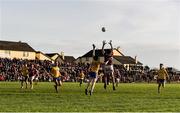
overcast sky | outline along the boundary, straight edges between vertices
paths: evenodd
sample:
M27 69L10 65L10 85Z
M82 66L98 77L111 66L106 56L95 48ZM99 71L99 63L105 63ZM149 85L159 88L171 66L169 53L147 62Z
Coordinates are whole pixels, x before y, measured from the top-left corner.
M176 68L180 69L180 0L0 0L0 36L0 40L17 41L21 41L29 43L35 50L47 53L64 51L66 55L72 55L76 57L83 55L92 48L92 43L96 44L98 49L102 47L102 40L112 40L114 47L120 46L122 51L125 55L134 57L136 54L139 61L145 65L149 65L151 67L158 67L159 63L163 63L167 66L173 66ZM107 30L105 33L101 32L101 26L105 26Z

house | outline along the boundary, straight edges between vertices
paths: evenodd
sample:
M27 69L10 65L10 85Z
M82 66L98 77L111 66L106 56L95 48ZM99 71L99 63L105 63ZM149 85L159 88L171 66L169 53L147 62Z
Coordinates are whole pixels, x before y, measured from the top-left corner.
M36 59L40 60L44 60L53 61L49 56L39 51L37 51L36 54Z
M113 62L114 64L119 65L124 65L122 66L126 67L127 70L135 70L132 68L137 67L142 67L143 64L141 62L137 61L136 62L136 58L132 58L131 56L114 56L113 59L114 57Z
M64 56L64 55L61 51L61 54L57 53L49 53L45 55L49 56L53 61L56 61L60 63L66 63L64 62L69 63L73 63L75 60L76 59L72 56Z
M64 61L67 63L74 63L76 59L72 56L64 56Z
M52 61L55 61L60 63L64 63L64 61L62 57L59 53L46 53L48 54L44 54L46 55L52 59Z
M142 66L142 63L138 62L136 58L133 58L129 56L125 56L119 49L113 49L113 64L120 65L122 65L128 69L133 66ZM92 59L93 50L91 50L82 56L77 58L75 62L78 63L88 63L92 62L93 58ZM104 61L104 54L103 56L102 51L101 49L97 49L96 51L95 49L95 53L98 57L99 55L99 61L103 63ZM105 51L110 51L107 49L105 49Z
M116 60L114 60L114 64L125 65L142 65L142 63L138 61L135 60L137 59L135 59L130 56L116 56L112 57Z
M92 62L93 57L92 59L93 50L91 50L82 56L78 58L77 58L75 62L78 63L88 63ZM102 50L101 49L97 49L96 51L95 49L95 53L98 57L99 55L99 59L101 63L102 62L104 61L104 57L102 53ZM116 49L113 50L113 55L116 56L124 56L121 52ZM108 51L111 49L104 49L104 51Z
M24 42L18 41L20 42L6 41L0 41L0 57L3 58L7 58L14 59L12 58L22 59L35 60L36 56L36 51L30 46L26 43Z

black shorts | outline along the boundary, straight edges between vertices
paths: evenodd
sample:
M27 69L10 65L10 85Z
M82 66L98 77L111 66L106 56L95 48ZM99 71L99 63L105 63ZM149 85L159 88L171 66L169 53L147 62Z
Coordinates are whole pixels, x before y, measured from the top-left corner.
M162 83L162 85L165 81L165 79L158 79L157 81L158 83Z

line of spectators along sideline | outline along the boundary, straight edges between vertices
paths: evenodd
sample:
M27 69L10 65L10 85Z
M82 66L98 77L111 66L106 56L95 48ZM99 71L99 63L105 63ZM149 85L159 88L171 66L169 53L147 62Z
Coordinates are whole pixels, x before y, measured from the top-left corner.
M51 67L53 66L53 63L49 61L45 60L44 61L36 60L28 60L16 59L0 58L0 81L17 81L21 79L22 73L21 75L21 70L22 64L26 63L28 66L28 67L32 64L33 64L37 71L36 75L36 79L37 77L39 81L52 81L52 78L50 74ZM116 81L119 80L119 81L124 83L135 82L154 82L156 78L156 71L148 69L146 69L142 67L132 67L130 71L128 71L122 66L118 65L114 65L114 70L115 70L114 74L115 74ZM64 81L75 82L79 81L79 75L81 71L82 69L85 75L86 75L84 79L85 83L88 79L88 68L90 64L81 64L69 63L65 63L63 64L59 64L60 69L61 67L62 80ZM168 82L175 81L180 81L180 75L169 71L169 74L170 78L168 81ZM103 71L104 70L100 69L99 74L98 82L102 82L103 80Z

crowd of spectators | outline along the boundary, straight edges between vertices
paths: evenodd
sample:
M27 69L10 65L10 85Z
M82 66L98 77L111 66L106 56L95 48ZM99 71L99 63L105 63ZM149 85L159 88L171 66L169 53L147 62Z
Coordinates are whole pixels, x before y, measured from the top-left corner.
M33 64L37 71L36 75L36 79L37 77L39 81L52 81L51 70L52 65L53 67L53 63L50 61L45 61L47 60L42 61L38 60L28 60L16 59L0 58L0 80L7 81L16 81L20 80L21 76L21 69L23 64L27 64L29 67L32 63ZM146 82L151 83L149 82L154 82L156 78L156 70L147 69L141 66L142 67L132 67L130 68L132 69L128 70L123 66L118 65L114 65L114 74L115 78L121 80L119 81L124 83L137 82ZM59 66L61 71L62 79L63 81L72 82L78 82L79 78L79 73L80 73L82 69L85 75L86 75L84 79L85 83L88 79L88 68L90 64L83 64L67 63L66 63L59 64ZM180 75L173 73L170 70L169 73L170 79L167 81L179 81L180 77ZM99 72L99 77L97 82L103 82L103 72L102 67Z

